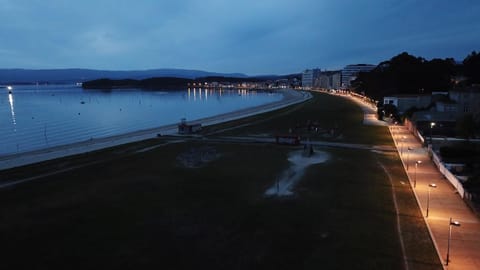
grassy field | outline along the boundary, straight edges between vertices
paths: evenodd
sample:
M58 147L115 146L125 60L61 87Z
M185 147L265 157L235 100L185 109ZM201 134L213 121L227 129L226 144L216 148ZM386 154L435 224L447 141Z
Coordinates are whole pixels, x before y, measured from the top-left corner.
M398 203L402 236L410 269L437 269L441 267L410 188L401 182L408 182L397 155L391 152L379 153L363 150L327 148L316 148L331 156L327 162L309 167L291 197L265 197L264 192L289 165L287 154L299 148L264 144L239 144L188 142L163 146L147 152L135 154L135 150L164 142L159 139L119 147L24 168L0 172L2 178L25 177L87 162L91 164L0 191L0 226L2 269L143 269L147 268L186 269L405 269L396 221L397 215L393 204L392 187ZM315 98L304 104L240 121L235 124L253 123L238 129L230 129L234 124L230 123L209 128L203 132L225 135L271 134L288 131L290 127L309 120L318 120L326 129L335 127L340 135L333 137L298 129L305 136L316 139L383 145L393 144L385 127L369 127L361 125L362 111L343 98L315 94ZM210 156L206 161L193 168L181 162L185 157L205 154L207 148ZM392 185L380 164L384 165L394 181Z
M363 125L363 114L360 108L351 101L340 97L312 92L314 98L301 105L286 108L276 111L206 128L203 133L208 134L220 131L222 135L264 135L287 134L291 129L292 133L301 135L305 139L319 139L327 141L336 141L379 145L392 144L391 138L387 132L385 127L375 126L367 126ZM308 131L306 128L309 123L318 125L320 132ZM229 129L243 124L247 125L239 129L237 128ZM329 134L333 129L333 136Z

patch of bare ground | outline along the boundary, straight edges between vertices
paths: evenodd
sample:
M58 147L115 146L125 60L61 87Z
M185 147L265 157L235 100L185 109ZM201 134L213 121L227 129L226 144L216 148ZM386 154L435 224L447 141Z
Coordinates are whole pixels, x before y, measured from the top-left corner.
M198 168L202 167L211 162L217 159L221 156L217 151L215 147L211 146L202 146L200 147L195 147L191 148L186 151L181 153L177 156L177 160L180 166L187 168Z

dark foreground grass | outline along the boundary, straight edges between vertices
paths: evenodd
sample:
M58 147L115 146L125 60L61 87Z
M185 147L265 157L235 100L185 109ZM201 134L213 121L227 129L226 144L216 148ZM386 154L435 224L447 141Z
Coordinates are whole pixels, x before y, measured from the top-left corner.
M288 166L287 156L294 148L263 144L208 144L191 142L182 144L169 145L141 154L115 155L109 150L102 162L0 191L0 226L2 269L199 269L403 269L403 257L396 228L396 216L391 194L392 186L379 163L384 164L392 176L399 204L402 227L410 269L436 269L441 268L409 187L400 183L407 180L396 155L390 153L380 154L363 150L335 149L316 149L328 152L331 158L325 163L309 167L296 189L296 195L288 198L268 198L262 194ZM205 146L215 150L218 158L197 168L185 168L177 158L196 149L199 154ZM386 137L387 130L383 128L371 136ZM298 111L314 109L305 103Z
M290 199L264 198L263 193L286 164L287 149L266 145L212 145L222 157L201 168L194 169L181 167L176 159L179 154L201 145L185 144L180 147L172 146L144 155L131 157L52 177L47 181L37 182L4 192L1 200L3 243L5 248L3 264L15 268L35 266L84 269L95 266L118 268L130 265L134 268L174 266L178 268L190 269L199 266L212 269L311 269L326 266L331 269L401 269L400 254L394 228L391 199L384 190L390 188L380 179L364 177L362 165L369 167L369 162L348 167L357 175L354 179L349 173L338 174L334 177L325 177L322 173L329 165L317 166L310 171L306 181L300 187L299 195ZM346 165L355 159L339 161Z

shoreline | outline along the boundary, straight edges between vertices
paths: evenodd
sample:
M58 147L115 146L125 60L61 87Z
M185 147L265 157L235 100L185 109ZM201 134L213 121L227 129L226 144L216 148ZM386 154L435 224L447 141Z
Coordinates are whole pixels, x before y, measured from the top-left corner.
M177 124L173 124L147 129L101 138L95 138L85 141L75 142L68 144L20 153L6 155L0 157L0 170L4 170L32 164L54 159L86 153L124 144L141 141L157 137L157 134L168 135L177 134ZM247 117L258 114L280 109L285 107L303 102L311 98L311 94L307 92L289 89L285 90L281 90L284 96L282 100L262 105L213 116L187 122L191 124L202 124L202 126L208 126Z

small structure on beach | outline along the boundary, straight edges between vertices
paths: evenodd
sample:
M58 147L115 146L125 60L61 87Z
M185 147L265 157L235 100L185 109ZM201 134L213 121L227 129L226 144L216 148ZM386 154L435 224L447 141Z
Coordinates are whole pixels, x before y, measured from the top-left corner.
M200 124L189 124L187 123L185 118L182 118L180 123L178 126L178 133L181 134L193 134L198 132L201 131L202 127L202 125Z

